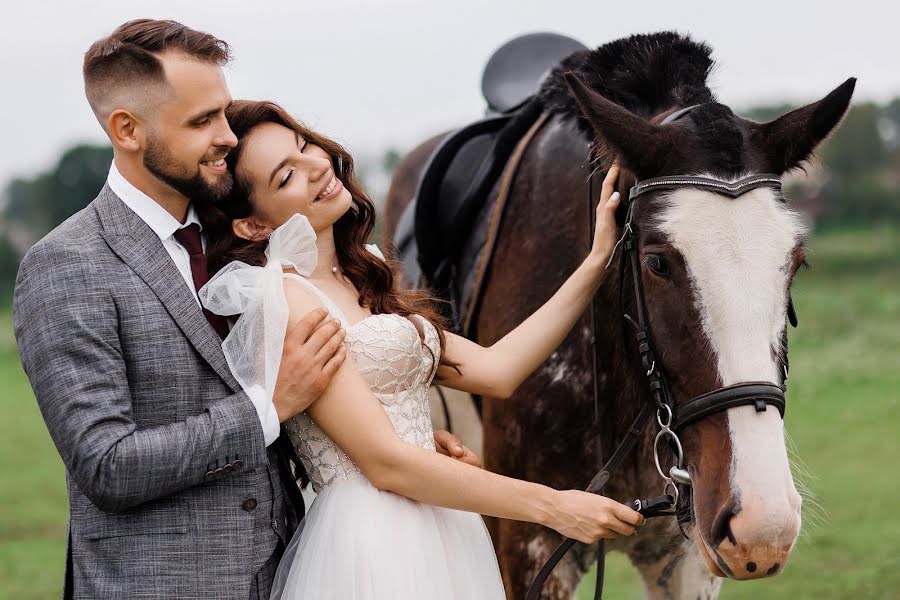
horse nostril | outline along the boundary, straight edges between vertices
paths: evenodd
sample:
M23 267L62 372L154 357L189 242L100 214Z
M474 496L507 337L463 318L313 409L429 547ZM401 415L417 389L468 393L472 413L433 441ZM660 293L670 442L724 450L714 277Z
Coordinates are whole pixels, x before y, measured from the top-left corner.
M767 575L774 575L778 570L781 564L777 563L773 563L775 564L767 571Z
M723 507L717 515L714 520L711 527L711 543L712 547L718 547L724 539L728 539L732 545L737 546L736 540L730 525L731 520L740 510L738 502L731 502Z

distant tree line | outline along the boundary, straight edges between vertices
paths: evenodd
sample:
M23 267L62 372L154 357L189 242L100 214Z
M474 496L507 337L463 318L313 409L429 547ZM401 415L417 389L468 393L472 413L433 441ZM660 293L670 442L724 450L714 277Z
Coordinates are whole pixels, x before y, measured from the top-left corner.
M804 176L792 178L788 186L788 197L811 216L817 225L832 227L851 225L855 226L884 221L900 222L900 97L885 105L868 102L855 104L840 127L819 152L819 160L809 167ZM87 205L104 185L113 151L107 146L79 145L65 151L54 167L31 178L14 178L3 190L0 214L0 303L9 303L19 261L28 247L64 220ZM396 149L387 149L380 160L365 162L362 174L365 179L384 180L400 156ZM787 104L753 108L742 115L760 121L770 120L791 109Z
M855 104L848 113L844 121L818 152L818 159L806 170L806 177L794 178L788 187L788 196L811 215L817 225L831 227L862 225L882 221L900 222L900 97L885 105L870 102ZM783 105L752 109L743 116L766 122L794 107Z
M0 217L0 305L11 302L12 291L19 262L27 249L36 241L70 216L85 207L97 194L104 184L112 158L112 149L107 146L79 145L65 151L52 169L30 178L15 178L9 182L2 194L3 203Z

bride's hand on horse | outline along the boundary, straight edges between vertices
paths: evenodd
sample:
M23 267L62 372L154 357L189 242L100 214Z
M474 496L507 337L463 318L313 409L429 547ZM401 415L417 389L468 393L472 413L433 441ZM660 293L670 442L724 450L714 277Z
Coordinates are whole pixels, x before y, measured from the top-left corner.
M620 170L618 162L614 162L610 168L602 184L601 189L600 199L596 208L596 221L591 256L597 260L605 266L616 242L617 231L615 214L620 202L620 194L615 189Z
M545 524L565 536L586 543L593 543L602 538L614 538L633 535L644 522L644 517L634 510L607 497L577 490L562 490L557 492L557 501L555 505L555 512Z

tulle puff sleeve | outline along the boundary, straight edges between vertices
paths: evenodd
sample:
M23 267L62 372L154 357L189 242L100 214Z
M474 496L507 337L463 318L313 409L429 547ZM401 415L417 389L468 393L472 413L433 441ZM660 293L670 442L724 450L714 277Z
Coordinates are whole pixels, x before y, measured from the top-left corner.
M223 343L224 355L234 376L248 394L255 389L264 389L267 400L266 409L274 411L272 400L282 355L289 311L283 285L283 267L293 267L300 275L309 276L315 267L317 260L316 235L307 218L299 213L272 232L266 252L266 266L252 266L239 261L231 262L216 274L199 292L201 303L216 315L241 315Z

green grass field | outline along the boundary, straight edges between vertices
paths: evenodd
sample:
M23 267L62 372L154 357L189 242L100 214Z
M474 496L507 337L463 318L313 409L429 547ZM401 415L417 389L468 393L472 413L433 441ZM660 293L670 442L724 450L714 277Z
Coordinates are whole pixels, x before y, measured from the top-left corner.
M822 233L810 243L812 270L800 274L793 293L801 325L791 336L791 378L787 425L796 453L809 472L798 476L815 496L820 508L807 510L803 535L784 573L773 579L754 582L725 582L722 599L766 598L807 599L836 598L900 598L900 478L897 467L900 456L900 234L896 227L871 230ZM51 442L18 361L7 310L0 321L0 489L0 597L26 600L58 597L63 570L66 499L62 465ZM633 598L642 595L635 573L624 558L615 554L608 562L607 598ZM591 598L592 582L586 579L577 597Z

